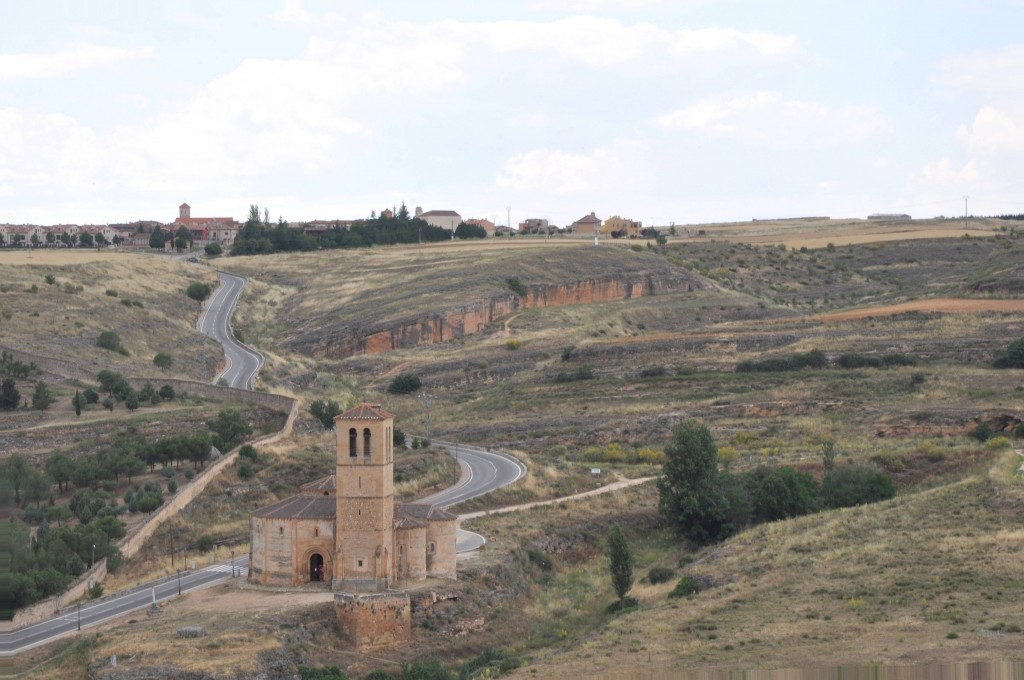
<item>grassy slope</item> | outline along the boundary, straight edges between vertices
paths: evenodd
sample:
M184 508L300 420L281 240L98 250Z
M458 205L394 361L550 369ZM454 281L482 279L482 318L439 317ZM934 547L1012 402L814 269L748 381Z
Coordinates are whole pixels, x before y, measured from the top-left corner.
M0 309L4 310L2 343L39 355L77 361L86 371L97 372L104 368L140 375L164 375L151 361L158 351L170 352L175 363L168 375L184 378L199 378L205 361L207 377L211 377L223 356L220 347L194 330L199 306L185 296L185 289L193 280L216 284L216 275L212 270L162 257L124 255L105 261L98 261L58 265L34 264L26 257L23 264L0 265ZM95 346L99 333L110 330L116 332L131 356L127 357ZM121 304L126 299L140 302L142 307ZM51 286L44 280L47 275L53 275L57 282ZM66 292L66 286L83 288L80 292ZM117 297L106 295L107 290L117 292ZM36 293L29 292L33 284L38 288Z

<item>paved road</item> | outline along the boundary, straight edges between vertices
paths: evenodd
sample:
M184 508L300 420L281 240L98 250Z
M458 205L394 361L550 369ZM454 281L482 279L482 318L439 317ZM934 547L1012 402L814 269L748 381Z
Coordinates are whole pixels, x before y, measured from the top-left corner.
M111 618L148 607L152 601L154 588L158 602L178 595L179 582L176 576L142 585L138 588L94 603L84 604L80 611L80 626L78 607L67 608L57 617L0 636L0 657L12 655L53 640L85 627L96 625ZM513 457L470 446L434 441L456 457L462 470L460 480L456 485L420 500L447 508L513 483L526 474L526 466ZM228 366L221 374L233 388L251 389L252 381L262 364L263 356L236 341L230 328L230 320L246 279L224 272L218 272L221 284L211 298L199 324L200 331L224 345ZM207 587L232 577L232 567L225 563L204 569L180 574L181 593ZM478 534L457 529L457 552L462 553L478 549L486 540ZM235 557L234 569L244 576L248 563L248 555Z
M170 599L184 593L209 587L232 577L232 563L226 562L200 570L183 572L178 576L167 577L109 598L76 606L64 607L58 616L20 629L8 634L0 634L0 657L13 655L54 640L80 629L84 629L130 612L146 608L153 602L154 594L157 602ZM242 577L247 573L248 554L234 558L234 573Z
M246 282L246 278L218 270L220 284L211 297L199 321L199 330L225 347L226 367L214 380L222 378L232 387L242 389L252 389L252 381L264 362L262 354L240 343L235 339L230 322L240 296Z
M448 509L457 504L486 494L513 483L526 474L527 470L524 464L510 456L475 447L433 440L433 444L445 447L457 460L461 468L460 481L453 486L418 501L434 504ZM482 535L459 528L456 533L456 553L466 553L479 549L487 542Z

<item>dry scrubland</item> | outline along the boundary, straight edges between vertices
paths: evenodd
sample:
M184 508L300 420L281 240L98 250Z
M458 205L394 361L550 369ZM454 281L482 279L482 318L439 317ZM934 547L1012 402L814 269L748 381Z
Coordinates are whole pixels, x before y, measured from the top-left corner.
M709 239L680 239L655 252L631 242L601 249L528 240L477 247L396 248L222 260L217 264L252 276L235 325L269 357L264 384L303 398L382 400L406 433L423 433L423 403L418 397L386 395L387 382L401 372L417 373L432 396L430 415L433 436L514 449L532 468L528 479L464 510L558 496L608 481L609 475L642 476L657 468L620 462L639 448L662 448L673 425L688 417L704 420L737 468L790 462L820 475L820 443L835 440L842 461L872 462L894 474L901 495L886 503L756 527L719 546L695 552L659 523L654 486L512 514L480 518L466 525L490 539L484 551L460 562L459 597L418 616L412 646L369 656L341 647L327 606L305 605L298 595L244 616L231 614L258 596L233 587L167 604L163 617L114 626L61 657L69 674L118 653L122 669L173 666L218 674L289 667L296 663L340 665L354 675L431 655L453 662L489 646L505 648L528 665L519 675L537 677L673 670L683 667L772 668L821 663L1020 658L1024 582L1018 574L1024 501L1012 451L982 446L964 436L978 418L1022 414L1023 372L987 369L993 355L1024 333L1020 302L1024 288L1024 242L993 224L987 238L960 238L963 226L948 222L924 227L955 229L956 238L890 241L878 228L912 238L901 226L850 223L815 235L804 225L746 224L748 239L765 238L767 245L742 244L744 228L725 225ZM523 310L459 341L329 361L301 349L361 316L382 324L442 311L472 296L504 295L509 275L529 284L569 282L633 269L637 264L679 269L708 283L708 290L589 305ZM244 537L248 512L331 470L334 439L309 418L299 421L294 438L261 453L256 475L247 481L230 472L208 489L174 531ZM627 527L640 578L656 565L694 576L709 588L689 599L667 600L673 583L634 586L641 610L612 617L603 611L613 598L602 548L607 528L615 521ZM844 353L909 355L917 363L894 368L822 369L775 373L735 373L736 363L814 350L835 358ZM446 482L454 472L441 455L409 452L398 469L427 483L402 487L412 497ZM162 568L164 534L132 568L136 577ZM208 637L167 643L179 626L205 624ZM603 481L589 478L589 467L610 454Z
M0 252L0 344L45 357L76 361L89 374L105 368L132 375L199 379L205 365L207 379L212 378L224 356L218 346L194 330L199 306L184 294L189 283L199 281L216 285L216 273L207 268L175 261L168 257L117 253L25 250ZM102 331L116 331L130 357L97 347L96 340ZM173 355L174 367L165 373L152 364L152 358L160 351ZM46 282L48 274L56 280L51 286Z

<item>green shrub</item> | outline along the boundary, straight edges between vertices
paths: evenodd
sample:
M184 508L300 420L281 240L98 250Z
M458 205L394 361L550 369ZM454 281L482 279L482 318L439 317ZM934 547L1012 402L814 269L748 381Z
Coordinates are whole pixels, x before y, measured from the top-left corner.
M553 567L553 563L549 555L534 549L527 549L527 555L529 562L537 566L543 571L551 571Z
M673 590L668 593L668 598L673 599L691 596L699 592L700 588L696 581L688 575L684 575L677 583Z
M518 296L524 298L528 296L528 288L516 277L512 277L507 279L506 278L506 283L510 290Z
M404 373L395 377L388 386L387 391L392 394L409 394L418 391L422 386L420 378L416 375L411 373Z
M979 442L985 442L993 436L993 431L990 425L986 421L981 421L971 430L967 434L967 436Z
M886 500L895 496L895 489L891 477L883 471L864 465L848 465L837 468L823 480L822 490L825 506L834 508L847 507Z
M258 454L254 446L247 444L239 448L239 457L254 463L257 461Z
M522 341L514 338L510 338L505 341L505 346L507 350L513 351L519 349L522 345Z
M593 371L589 365L583 364L573 371L565 371L557 373L554 377L554 382L559 383L566 383L578 381L588 380L594 377Z
M173 365L173 358L168 352L159 352L154 356L153 361L154 365L164 370L170 369Z
M178 489L178 485L176 480L172 478L168 480L167 485L167 491L172 494L176 493Z
M1024 368L1024 337L1010 343L1005 351L999 354L992 365L996 368Z
M97 599L103 596L104 589L102 583L96 580L88 590L88 594L90 599Z
M238 467L238 474L241 479L247 480L253 477L255 473L255 471L251 463L247 461L242 461Z
M194 468L190 467L185 470L184 475L187 480L192 480L195 476L196 473Z
M646 367L640 371L640 377L645 378L660 377L666 375L667 369L663 366L654 366L652 367Z
M113 289L107 289L104 293L108 296L115 297L115 299L119 295L117 290Z
M208 256L215 257L221 255L223 251L222 247L216 243L209 243L203 248Z
M574 346L568 346L562 349L561 355L561 359L563 362L568 361L571 357L575 348Z
M735 372L778 372L797 371L806 368L824 368L827 364L827 356L820 350L812 350L806 353L797 353L775 357L771 357L757 361L753 360L746 360L739 363L735 368Z
M648 572L647 577L648 582L652 584L658 584L666 582L672 579L675 574L675 570L671 568L667 567L656 566L651 568Z

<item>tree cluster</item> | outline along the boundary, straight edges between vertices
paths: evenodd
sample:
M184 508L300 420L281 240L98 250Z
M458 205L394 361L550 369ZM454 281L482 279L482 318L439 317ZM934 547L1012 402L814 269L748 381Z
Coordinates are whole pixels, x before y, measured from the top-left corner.
M666 448L662 475L658 481L660 511L682 534L695 543L704 544L722 540L749 525L804 515L826 508L835 508L874 502L893 497L895 492L891 478L883 472L872 467L856 465L836 467L834 448L828 443L823 448L824 479L820 485L809 473L789 467L761 467L739 474L718 470L718 450L707 427L694 421L688 421L674 428L672 440Z

